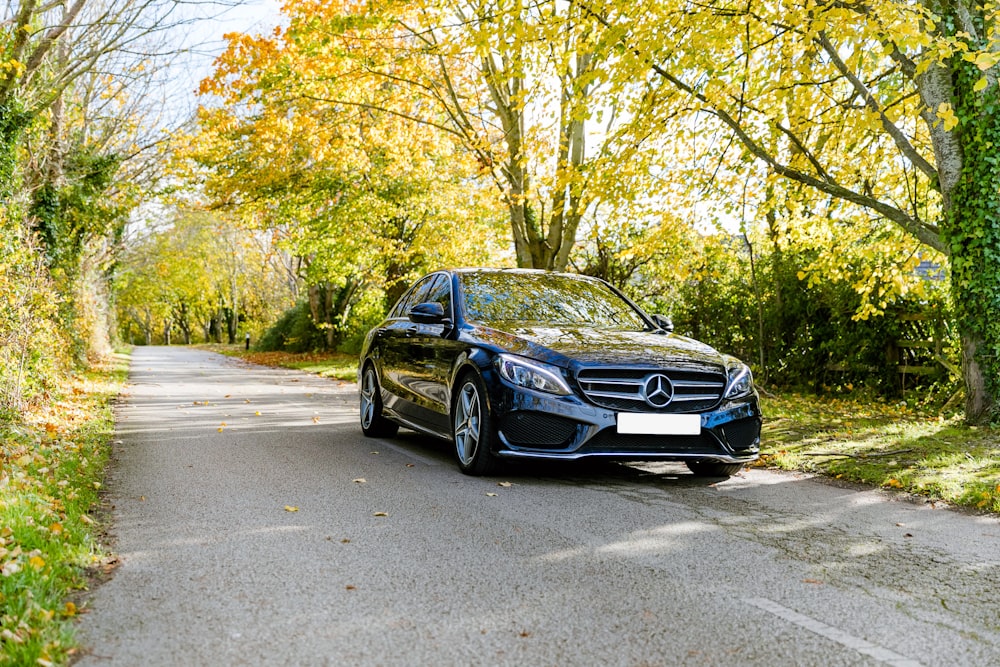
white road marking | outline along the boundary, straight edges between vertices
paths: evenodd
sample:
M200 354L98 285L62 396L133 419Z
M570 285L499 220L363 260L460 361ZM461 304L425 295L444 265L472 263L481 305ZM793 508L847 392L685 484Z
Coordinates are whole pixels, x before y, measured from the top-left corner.
M923 667L919 662L896 653L886 648L849 634L839 629L785 607L767 598L748 598L743 601L749 604L842 645L894 667Z

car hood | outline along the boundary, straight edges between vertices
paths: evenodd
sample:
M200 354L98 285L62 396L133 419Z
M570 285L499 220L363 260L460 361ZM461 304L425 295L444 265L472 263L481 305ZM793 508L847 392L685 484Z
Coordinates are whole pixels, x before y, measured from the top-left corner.
M515 354L532 358L565 367L580 368L599 365L671 367L699 370L725 371L725 359L714 348L692 339L677 335L651 332L615 331L589 327L563 327L511 325L498 327L478 327L476 333L483 342Z

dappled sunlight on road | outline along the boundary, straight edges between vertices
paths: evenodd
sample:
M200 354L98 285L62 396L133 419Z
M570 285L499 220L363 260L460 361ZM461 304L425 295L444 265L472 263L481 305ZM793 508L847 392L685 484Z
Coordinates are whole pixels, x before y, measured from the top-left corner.
M636 555L652 553L663 555L694 547L691 539L684 539L720 529L716 526L707 523L691 522L681 522L653 529L631 533L621 540L594 547L585 547L550 553L536 558L540 561L545 562L565 561L576 558L589 559L596 554L607 554L625 557Z

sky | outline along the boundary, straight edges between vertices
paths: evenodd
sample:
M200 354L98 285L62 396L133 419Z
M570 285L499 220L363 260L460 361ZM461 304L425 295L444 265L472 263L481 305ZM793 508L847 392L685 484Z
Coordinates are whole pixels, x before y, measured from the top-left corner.
M211 74L214 61L225 48L224 34L235 32L255 34L271 32L275 26L281 23L281 0L220 0L233 5L229 7L214 3L193 4L193 10L199 18L191 24L180 29L177 40L187 46L187 52L170 67L170 87L175 115L188 116L198 105L196 91L201 81Z

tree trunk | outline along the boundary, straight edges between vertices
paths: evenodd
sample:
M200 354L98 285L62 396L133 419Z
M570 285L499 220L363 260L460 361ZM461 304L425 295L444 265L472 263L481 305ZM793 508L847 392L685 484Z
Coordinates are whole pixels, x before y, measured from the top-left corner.
M973 424L987 424L1000 413L995 396L990 394L982 368L977 360L978 354L983 345L982 341L978 336L963 334L961 338L962 346L962 367L966 392L966 422Z

